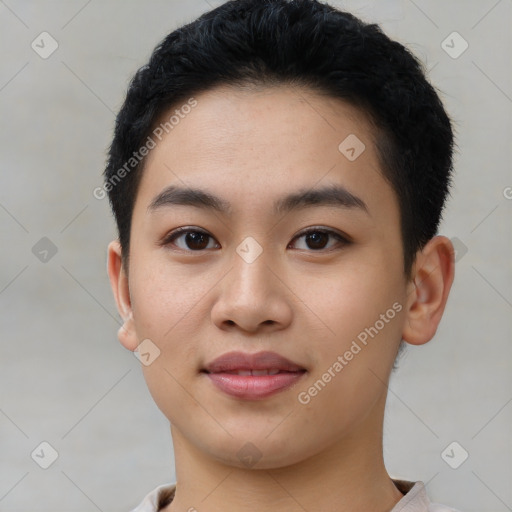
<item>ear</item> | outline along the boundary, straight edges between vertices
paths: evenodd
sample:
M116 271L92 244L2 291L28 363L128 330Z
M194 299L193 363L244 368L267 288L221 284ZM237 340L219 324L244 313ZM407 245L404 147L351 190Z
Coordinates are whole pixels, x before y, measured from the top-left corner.
M119 241L112 241L108 246L107 269L111 286L118 310L123 320L123 324L118 331L118 336L119 340L124 347L132 351L136 350L138 344L133 317L128 279L122 261L122 251Z
M455 251L450 239L443 236L434 236L416 256L412 279L408 288L409 292L407 304L406 318L402 338L410 344L419 345L426 343L432 339L435 334L443 314L454 278L455 264Z

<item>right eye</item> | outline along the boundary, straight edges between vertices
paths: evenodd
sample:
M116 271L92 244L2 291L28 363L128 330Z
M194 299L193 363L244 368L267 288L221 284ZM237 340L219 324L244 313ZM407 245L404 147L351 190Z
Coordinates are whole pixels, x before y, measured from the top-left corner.
M190 252L197 252L202 250L216 248L209 246L208 239L214 240L213 237L206 232L201 230L188 228L178 228L167 235L161 245L172 248L174 246L182 250ZM178 244L177 242L181 240Z

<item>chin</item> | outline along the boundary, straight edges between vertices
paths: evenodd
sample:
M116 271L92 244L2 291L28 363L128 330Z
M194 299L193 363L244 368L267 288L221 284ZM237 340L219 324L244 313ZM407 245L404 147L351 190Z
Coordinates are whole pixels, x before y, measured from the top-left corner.
M237 435L232 437L227 436L220 440L207 439L201 438L199 449L217 461L228 466L244 469L278 469L299 463L316 453L315 447L302 445L300 440L294 441L294 435L285 433L280 437L275 435L273 439L268 438L268 428L264 435L258 434Z

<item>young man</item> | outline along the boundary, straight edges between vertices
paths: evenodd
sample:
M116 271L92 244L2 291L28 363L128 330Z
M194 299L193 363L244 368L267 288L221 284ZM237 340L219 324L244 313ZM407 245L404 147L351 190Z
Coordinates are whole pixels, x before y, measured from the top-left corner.
M380 512L454 510L430 503L423 483L392 480L385 469L382 452L382 429L388 379L402 341L417 345L430 341L441 319L454 275L454 250L448 238L436 235L451 178L453 137L449 119L417 60L402 46L386 37L379 28L314 0L241 0L228 2L167 36L133 79L118 117L104 182L119 228L119 239L109 245L108 272L123 324L118 337L126 348L139 353L149 390L170 424L174 447L177 482L154 489L136 511L260 512L266 510Z

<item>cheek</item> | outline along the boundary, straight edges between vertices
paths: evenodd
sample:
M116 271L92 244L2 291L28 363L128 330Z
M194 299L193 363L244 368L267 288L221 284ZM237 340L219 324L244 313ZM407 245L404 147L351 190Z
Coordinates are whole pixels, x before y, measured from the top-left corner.
M144 377L148 389L156 405L172 425L176 425L181 429L194 431L198 426L210 424L213 431L216 426L200 402L195 399L192 384L179 370L189 358L181 359L176 362L175 357L164 354L151 365L143 368ZM220 431L214 434L223 434ZM181 358L185 357L181 354Z
M159 355L150 366L143 366L144 375L149 389L156 403L167 416L184 407L193 408L194 404L188 403L185 389L193 376L198 362L198 347L189 341L204 338L200 333L201 323L200 318L204 319L209 314L205 309L206 302L204 298L212 286L207 279L201 279L198 275L194 277L178 271L169 263L154 257L151 261L148 257L143 264L138 264L134 257L131 290L133 313L136 332L139 340L149 339L156 345Z
M138 336L153 336L155 340L164 346L171 345L179 332L184 330L193 331L197 325L197 316L206 295L218 279L215 272L203 272L198 264L188 266L171 262L165 255L164 251L148 251L139 255L134 252L133 263L133 273L130 277L130 287L133 312Z
M341 431L349 432L363 421L378 402L384 399L387 389L386 384L401 337L401 327L403 320L403 306L399 300L394 300L393 294L382 293L378 296L378 290L369 286L370 296L366 293L364 288L361 284L349 293L335 296L331 295L331 300L325 300L324 319L334 333L328 332L321 341L317 339L313 349L316 360L316 365L308 381L295 392L295 398L303 410L305 417L315 418L316 427L324 432L326 437L335 439Z
M304 304L303 312L325 332L326 340L333 350L339 350L377 322L379 329L383 331L381 322L385 321L386 333L395 334L400 331L398 310L402 309L405 285L400 279L401 273L395 268L386 268L384 261L380 266L363 264L359 268L355 265L334 270L327 275L305 279L297 277L294 282L303 284L295 287L297 294ZM386 318L381 320L381 314Z
M150 365L142 367L147 386L156 404L167 418L173 423L179 410L180 421L189 422L197 421L201 412L188 391L192 389L190 381L194 378L198 357L198 347L191 343L190 339L200 339L200 323L197 317L207 315L201 300L211 286L203 280L189 276L156 258L151 261L147 258L142 266L134 263L133 284L131 288L135 327L139 340L149 339L158 347L159 355Z
M307 384L296 392L305 392L303 401L312 400L310 406L316 418L324 417L325 421L333 421L337 424L361 419L386 389L384 384L394 361L401 337L404 314L404 303L405 287L397 263L386 259L384 255L374 264L363 263L333 274L330 279L312 280L303 289L309 307L321 320L323 336L316 340L310 351L317 364ZM351 419L346 416L348 410L352 411Z

